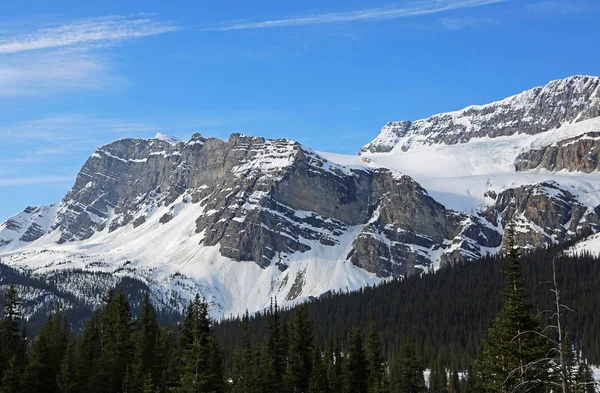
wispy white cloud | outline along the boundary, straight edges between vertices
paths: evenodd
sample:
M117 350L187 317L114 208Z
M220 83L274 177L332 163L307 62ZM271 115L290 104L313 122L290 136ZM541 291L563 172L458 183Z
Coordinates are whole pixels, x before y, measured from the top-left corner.
M454 10L477 7L504 2L509 0L427 0L416 3L412 3L402 7L373 8L347 12L329 13L325 13L309 16L297 16L286 18L252 22L236 22L204 28L205 31L224 31L258 29L301 26L359 21L370 22L403 18L440 13Z
M0 96L19 96L38 95L48 93L56 93L84 89L103 89L128 84L126 79L113 74L109 59L101 54L78 50L61 50L49 52L16 54L4 57L0 55Z
M42 28L32 32L5 37L0 37L0 53L15 53L27 51L54 48L69 47L86 44L99 44L114 43L129 39L156 35L174 31L180 28L171 22L160 22L145 18L128 18L111 16L107 17L77 21L58 26Z
M127 84L126 78L115 75L112 64L110 53L101 49L133 39L171 32L180 29L175 23L156 21L146 16L139 16L132 17L121 17L115 16L75 21L43 27L24 32L16 27L0 32L0 96L23 96L58 93L67 91L87 89L102 89Z
M0 178L0 187L9 187L29 185L51 184L64 183L72 183L74 179L73 176L64 176L48 175L46 176L17 177L11 178Z
M461 30L469 28L479 28L491 26L501 26L501 23L495 19L487 17L456 17L454 18L441 18L440 22L443 28L449 30Z

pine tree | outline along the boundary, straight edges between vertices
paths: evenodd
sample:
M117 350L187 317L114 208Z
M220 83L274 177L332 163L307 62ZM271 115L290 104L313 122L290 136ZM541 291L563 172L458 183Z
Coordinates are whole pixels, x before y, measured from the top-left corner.
M450 377L448 387L448 392L451 393L461 393L461 383L459 375L457 370L454 370L450 375Z
M363 344L363 338L359 329L355 328L351 332L348 338L347 343L346 355L344 363L344 391L347 393L367 393L368 389L368 369L366 357Z
M308 389L312 367L313 331L305 306L301 305L296 311L290 322L289 333L288 363L285 377L286 381L286 389L288 393L306 393Z
M133 358L133 350L132 333L133 327L130 307L125 294L121 288L107 297L102 314L102 323L101 328L103 372L106 383L106 393L119 392L124 385L125 374L132 362ZM131 374L128 378L132 379Z
M178 393L189 393L212 392L218 393L223 391L222 363L217 343L211 336L211 322L208 312L208 304L197 295L187 310L182 333L186 335L182 340L181 353L182 351L180 385L172 390Z
M9 362L7 367L3 374L2 383L0 389L0 393L21 393L20 374L19 366L17 362L17 357L13 355L13 357Z
M14 283L10 285L4 296L4 307L0 324L0 343L3 343L0 347L0 379L1 381L3 371L9 369L9 363L14 357L17 370L17 374L21 374L25 363L26 343L25 335L22 328L22 316L19 307L19 300L17 291Z
M429 385L429 393L448 393L448 381L446 371L441 358L442 357L438 357L436 361L432 362L430 370Z
M249 316L247 310L241 322L238 336L240 340L237 347L234 360L233 370L232 393L259 393L259 388L257 379L259 374L256 368L256 364L255 353L251 343ZM261 364L267 362L264 358Z
M149 293L147 291L142 302L141 310L136 322L136 331L134 337L134 360L135 364L134 369L136 387L144 385L149 374L153 383L158 380L159 375L157 370L158 360L157 353L159 345L159 328L156 317L156 312L150 301Z
M312 370L309 384L308 393L329 393L329 386L327 378L327 374L326 369L323 362L323 358L317 342L313 344Z
M373 322L370 326L367 337L366 355L367 363L368 380L369 390L370 393L383 393L387 390L386 375L386 365L382 355L382 350L379 335Z
M72 342L69 342L66 348L60 368L60 371L57 377L57 381L58 391L61 393L76 393L75 366L74 347Z
M99 312L95 312L87 322L79 340L78 340L75 360L76 364L75 378L79 391L89 393L104 392L106 382L104 378L104 373L102 369L102 346L100 328L100 324L101 316Z
M391 376L395 381L395 387L397 392L406 393L425 393L427 390L425 386L424 374L424 369L422 364L417 358L414 346L410 340L407 340L401 349L394 372L398 374Z
M282 391L283 387L283 379L286 369L286 352L287 343L283 335L278 305L276 299L275 302L272 301L267 312L268 333L267 338L267 346L268 356L265 360L265 374L266 384L263 386L264 392L278 393Z
M482 377L482 386L487 393L511 392L525 390L531 393L545 391L544 382L548 377L547 372L547 364L537 362L541 359L545 359L548 348L547 342L542 338L540 321L530 313L530 307L525 298L524 282L520 267L518 250L515 245L514 232L514 226L511 222L506 231L508 264L506 272L508 283L503 295L504 305L488 332L488 337L482 345L482 356L477 360Z
M344 370L342 353L340 341L337 337L332 334L330 334L325 352L326 360L325 360L329 385L332 392L341 392L343 388L344 374Z

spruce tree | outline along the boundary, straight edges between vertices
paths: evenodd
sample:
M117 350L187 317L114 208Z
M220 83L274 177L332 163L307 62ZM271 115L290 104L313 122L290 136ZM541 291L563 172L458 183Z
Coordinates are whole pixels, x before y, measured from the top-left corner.
M14 357L17 369L17 373L20 375L23 369L25 363L26 341L22 326L22 316L19 307L19 300L17 290L15 284L10 284L4 296L4 306L0 323L0 343L3 343L0 347L0 380L2 380L2 375L3 371L9 369L9 363Z
M134 337L134 368L135 382L137 387L143 386L149 374L154 384L158 380L159 374L157 368L159 360L157 353L159 346L159 328L156 317L156 312L150 301L149 293L147 291L142 302L141 311L137 318L135 326L136 331Z
M424 378L424 369L422 364L417 358L414 346L410 340L407 340L401 349L395 368L395 373L397 374L392 376L395 381L395 387L397 392L402 393L424 393L427 391Z
M289 333L288 361L285 379L286 379L286 389L288 393L306 393L308 389L312 367L313 332L311 323L308 316L305 305L301 305L296 311L290 322Z
M541 392L545 391L544 381L548 378L548 365L540 360L545 358L549 348L547 341L542 338L540 321L530 313L530 307L525 298L524 282L520 266L518 249L515 244L514 231L514 226L511 222L506 231L506 238L508 266L505 272L509 280L503 295L503 306L493 325L489 330L487 339L482 343L482 355L478 360L478 367L481 372L483 389L489 393L512 392L516 391Z
M383 393L387 391L386 374L386 365L382 355L382 350L379 335L373 322L370 326L367 336L366 354L369 391L371 393Z
M17 357L13 356L10 360L7 367L4 371L0 387L0 393L21 393L20 372L20 368L17 361Z
M279 309L276 299L275 302L272 301L266 315L267 315L268 332L267 337L267 346L268 356L265 360L265 370L266 386L262 387L264 392L278 393L282 391L283 387L283 379L286 369L286 350L287 344L282 329Z
M247 310L240 324L238 337L240 337L234 357L232 384L232 393L257 393L260 391L257 380L259 375L256 362L255 353L251 342L249 316ZM267 359L263 359L261 363L265 363Z
M133 327L131 311L125 293L120 289L107 297L102 314L101 336L102 340L102 361L103 375L106 382L105 392L110 393L116 393L120 391L124 385L125 374L128 370L130 374L133 372L129 368L133 360L133 348L132 335ZM129 379L132 379L132 375L128 375Z
M208 304L200 298L198 293L187 309L182 334L186 335L182 340L181 351L182 355L181 362L181 372L179 384L173 391L179 393L191 393L210 392L219 393L223 391L222 364L218 346L216 342L211 335L211 320L208 314Z
M363 342L363 338L360 329L356 328L351 331L347 341L346 355L344 363L344 391L347 393L367 393L368 389L368 367Z
M344 370L342 353L340 341L337 336L330 334L325 352L325 361L329 385L332 392L341 392L343 388L344 374Z
M313 344L312 370L309 384L308 393L329 393L329 386L327 378L327 374L322 355L317 342Z
M58 391L61 393L75 393L77 386L75 376L75 361L74 346L72 342L69 342L66 348L61 364L59 373L57 377L57 381Z

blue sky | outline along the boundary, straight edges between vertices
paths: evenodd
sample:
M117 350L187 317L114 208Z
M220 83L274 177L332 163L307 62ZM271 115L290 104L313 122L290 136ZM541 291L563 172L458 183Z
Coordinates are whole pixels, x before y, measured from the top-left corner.
M576 74L600 75L597 26L600 8L596 0L307 0L294 2L270 0L136 1L110 1L23 0L3 2L0 24L0 222L27 206L58 202L70 188L80 167L96 147L122 137L152 137L158 130L185 139L195 132L226 139L232 131L269 137L290 137L318 150L353 153L375 136L386 121L421 118L435 113L500 99L552 80Z

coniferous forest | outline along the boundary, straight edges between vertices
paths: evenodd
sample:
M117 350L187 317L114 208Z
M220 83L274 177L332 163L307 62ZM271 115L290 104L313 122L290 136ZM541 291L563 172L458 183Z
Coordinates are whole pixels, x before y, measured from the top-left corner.
M87 392L173 392L177 393L200 392L290 392L405 393L536 392L591 393L597 390L588 362L598 363L600 328L596 313L600 308L600 265L590 256L566 257L560 248L540 250L519 257L509 229L505 256L451 267L348 294L331 294L290 310L280 310L275 300L265 312L218 323L210 319L208 304L198 296L189 304L181 321L162 325L147 293L143 298L139 311L134 316L127 294L120 288L111 290L104 298L101 307L88 318L82 330L74 327L59 306L51 312L35 338L27 332L28 324L21 315L19 292L12 284L5 294L0 325L0 393L27 392Z

